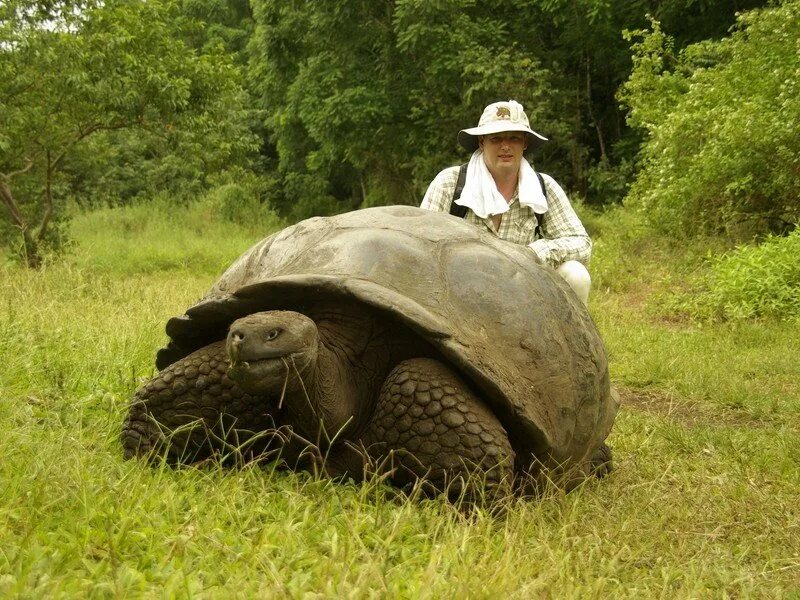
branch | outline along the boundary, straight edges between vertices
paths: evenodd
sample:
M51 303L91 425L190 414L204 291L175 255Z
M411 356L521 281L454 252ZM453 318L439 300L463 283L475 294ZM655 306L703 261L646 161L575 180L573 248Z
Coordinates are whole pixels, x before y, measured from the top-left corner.
M122 129L142 124L144 118L140 115L129 120L122 120L109 124L95 123L91 124L84 130L79 129L79 133L77 138L72 143L76 143L91 134L97 131L110 131Z
M26 165L21 169L6 174L4 173L0 173L0 177L6 184L10 183L11 178L24 173L31 169L34 163L30 158L26 158Z
M17 89L11 89L6 93L2 96L4 104L6 103L16 96L22 95L35 86L39 82L35 81L29 84Z
M33 160L26 158L26 163L23 168L7 173L0 173L0 199L7 208L15 225L25 233L27 229L27 224L18 204L13 196L9 185L13 177L23 174L30 170L34 164Z
M4 174L0 174L3 177L0 180L0 199L7 208L15 225L24 232L27 228L27 225L17 203L14 198L8 185L8 176Z
M139 117L129 121L118 121L110 124L94 123L84 128L79 127L75 138L70 142L54 158L49 148L45 150L46 159L45 182L45 211L40 222L36 236L37 243L42 241L47 232L54 210L54 205L52 193L52 184L53 174L58 166L69 150L82 140L93 133L103 130L108 131L123 129L141 123L142 119ZM6 173L0 172L0 200L7 208L15 225L22 230L25 235L28 230L28 225L12 192L10 186L11 179L28 171L33 167L34 161L27 156L25 166L20 169Z
M51 173L71 149L81 141L90 135L98 131L110 131L124 129L135 125L142 120L138 118L131 121L121 121L109 124L93 123L83 128L79 126L75 138L68 142L64 149L50 162L49 172Z

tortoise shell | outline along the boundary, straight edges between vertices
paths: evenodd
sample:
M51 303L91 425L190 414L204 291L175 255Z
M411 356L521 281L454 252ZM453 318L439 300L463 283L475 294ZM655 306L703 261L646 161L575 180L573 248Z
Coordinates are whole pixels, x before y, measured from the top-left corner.
M434 346L451 365L476 387L507 430L518 452L524 449L549 466L582 464L602 443L610 431L618 405L611 391L605 347L585 306L552 268L539 264L530 249L500 239L455 217L404 205L363 209L331 217L315 217L291 226L255 244L225 271L203 299L167 324L168 346L159 351L156 364L160 370L204 345L223 338L230 323L241 316L262 310L288 309L300 312L309 304L343 298L372 307L401 322Z

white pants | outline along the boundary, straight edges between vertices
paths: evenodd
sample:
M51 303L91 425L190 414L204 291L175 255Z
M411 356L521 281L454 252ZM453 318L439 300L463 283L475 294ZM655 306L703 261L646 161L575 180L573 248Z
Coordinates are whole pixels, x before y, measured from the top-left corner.
M591 280L589 272L583 264L573 259L562 264L556 269L558 274L567 282L574 291L580 300L586 305L588 305L588 298L591 285Z

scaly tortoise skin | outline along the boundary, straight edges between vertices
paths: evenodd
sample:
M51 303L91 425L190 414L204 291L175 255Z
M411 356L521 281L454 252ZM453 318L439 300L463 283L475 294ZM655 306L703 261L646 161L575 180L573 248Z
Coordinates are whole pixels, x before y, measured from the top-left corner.
M552 269L539 264L527 248L506 242L457 218L412 207L398 206L365 209L337 216L305 220L254 245L229 268L201 301L167 323L168 345L157 353L158 375L135 393L121 437L126 455L166 456L171 461L194 462L215 454L250 459L279 454L288 466L304 470L324 465L327 473L361 477L370 470L388 473L389 480L402 487L423 479L435 489L462 494L466 484L483 489L507 482L523 472L571 485L611 467L610 451L604 443L619 407L611 388L604 346L585 307Z

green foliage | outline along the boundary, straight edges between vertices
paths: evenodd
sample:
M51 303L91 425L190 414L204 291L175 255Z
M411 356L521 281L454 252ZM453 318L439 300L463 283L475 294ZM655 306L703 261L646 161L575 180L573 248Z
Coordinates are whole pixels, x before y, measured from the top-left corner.
M486 9L466 0L435 3L406 0L390 6L353 0L338 3L336 9L316 2L300 2L290 6L260 1L253 4L257 26L250 45L253 86L270 113L267 123L286 190L282 211L296 218L380 203L418 203L428 182L439 169L464 159L455 146L455 131L472 124L486 103L502 98L515 97L526 104L533 122L546 130L567 129L549 101L550 75L537 58L508 32L507 5Z
M19 174L34 153L0 131L0 146L1 172L12 178L12 201L26 206L0 234L18 241L22 228L28 249L45 241L51 223L64 215L63 199L70 197L83 205L114 204L165 192L182 201L203 195L219 170L234 166L260 173L271 189L270 200L284 214L296 218L385 203L417 203L435 171L466 159L453 140L456 130L473 124L485 103L514 96L527 106L534 126L552 139L535 157L537 165L594 205L617 201L625 193L640 135L627 129L612 98L629 71L630 55L619 31L645 25L644 10L651 10L679 40L679 44L721 34L731 24L733 9L728 0L666 0L654 4L645 0L545 0L520 11L518 2L503 0L488 6L472 0L369 2L350 0L333 5L306 0L290 3L254 1L236 0L168 0L124 2L7 0L0 10L1 76L12 83L1 100L10 118L1 125L25 132L62 136L43 145L26 173ZM248 65L251 98L242 94L233 65ZM762 0L737 0L739 10L763 4Z
M682 94L687 91L686 73L675 56L674 40L663 32L661 25L658 21L650 19L652 30L624 31L625 40L633 41L631 48L633 52L633 68L631 76L619 92L618 96L622 103L629 107L628 122L635 127L646 130L648 134L652 134L658 125L666 120Z
M596 199L602 198L603 202L596 201L595 205L603 205L620 204L626 195L635 172L635 162L626 158L621 158L615 166L608 161L601 161L587 168L588 189L587 193Z
M289 3L253 1L254 30L248 48L251 89L266 117L267 152L274 158L285 194L276 200L279 211L294 218L382 203L418 203L436 171L467 159L454 141L457 130L473 125L485 104L514 97L526 106L533 126L552 140L533 157L537 165L596 206L619 201L626 192L641 134L627 128L614 96L630 70L630 53L620 31L646 25L645 12L651 10L680 35L681 43L723 33L734 20L729 0L667 0L663 2L588 0L547 0L520 7L518 2L503 0L489 5L471 0L370 2L347 0L332 5L308 0ZM739 0L738 10L765 4L757 0Z
M675 57L669 40L656 24L651 32L634 34L635 68L622 93L622 100L631 107L631 123L648 131L649 137L642 151L642 169L631 189L629 199L649 216L650 221L677 236L696 235L704 232L721 233L743 240L757 234L785 232L800 220L800 199L796 183L800 170L800 140L795 127L800 118L800 54L797 41L800 37L800 2L792 0L776 7L744 14L730 37L715 43L709 42L691 46Z
M163 131L154 132L138 129L110 132L100 132L80 145L65 162L63 176L67 184L64 193L84 207L122 204L163 194L171 195L178 202L185 202L201 196L220 179L243 177L251 178L256 162L253 158L258 138L249 130L247 99L239 89L234 96L219 98L205 123L171 124Z
M624 207L611 207L601 211L583 207L580 215L594 242L591 269L593 288L599 292L624 293L636 298L653 318L700 324L708 322L729 321L734 323L800 320L800 265L796 259L800 254L800 228L786 236L770 236L761 244L744 245L734 248L721 237L696 237L688 239L678 239L650 223L641 212Z
M190 30L188 38L193 47L207 52L216 50L220 45L229 53L233 54L237 63L243 62L244 58L243 53L250 35L252 22L248 0L179 0L181 15L199 24Z
M265 217L271 223L277 222L269 203L261 200L264 192L262 182L257 178L251 175L249 179L232 182L224 183L208 191L201 203L208 205L217 215L226 221L250 228L256 223L263 223Z
M556 106L553 73L543 65L541 53L529 41L541 28L527 22L531 29L523 35L519 24L509 17L514 7L505 1L489 8L472 1L433 3L415 0L396 3L394 18L394 27L400 59L406 64L406 77L399 87L405 98L405 114L398 111L405 135L397 137L409 146L400 149L411 166L419 199L433 176L444 167L465 161L465 153L456 146L456 132L460 129L474 126L485 105L496 100L514 98L524 104L533 128L546 133L568 130L568 125ZM566 173L562 165L553 174Z
M105 148L125 146L111 142L88 149L89 154L80 155L80 146L98 136L124 136L123 131L136 127L150 144L162 143L180 150L164 178L180 173L185 163L201 164L203 175L226 166L231 159L255 146L242 125L242 95L236 69L221 51L195 52L182 38L194 23L179 17L176 4L170 0L63 3L48 4L50 11L40 12L35 0L13 0L4 4L0 17L0 80L7 82L0 100L0 196L13 225L23 233L29 264L35 264L51 222L64 214L61 208L75 177L90 181L98 172L81 168L95 160L91 150L100 150L100 167L114 163ZM180 154L191 156L192 161L180 160ZM75 161L70 178L69 161Z
M760 317L784 320L800 319L800 230L796 229L787 237L771 236L758 246L741 246L720 256L709 256L707 271L700 280L694 282L695 289L690 292L673 294L666 297L664 304L668 309L700 319L744 320Z

